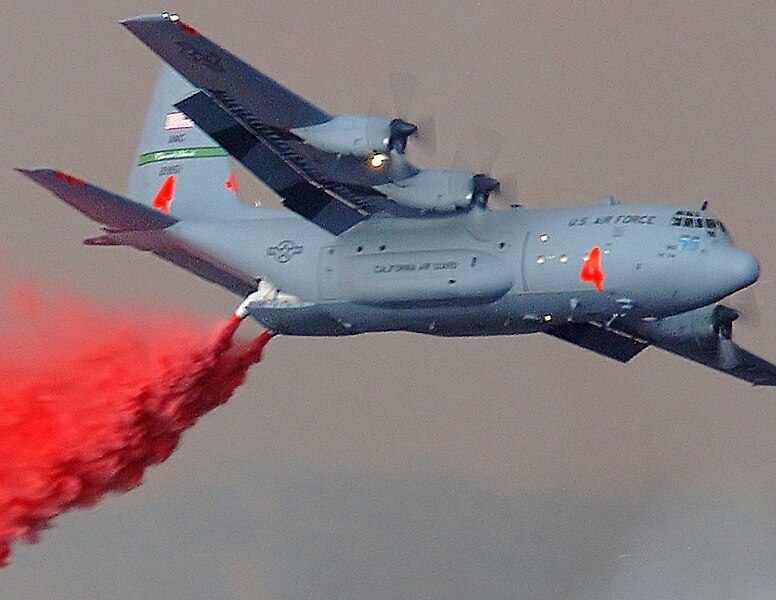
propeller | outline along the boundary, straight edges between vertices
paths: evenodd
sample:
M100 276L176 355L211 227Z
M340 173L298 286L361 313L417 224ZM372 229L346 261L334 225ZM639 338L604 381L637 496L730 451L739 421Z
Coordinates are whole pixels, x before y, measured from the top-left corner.
M734 294L729 298L724 301L734 308L741 316L739 324L744 326L748 329L759 329L762 315L758 298L758 293L753 285ZM759 290L763 286L772 283L769 281L760 281L757 285Z
M496 130L479 126L471 133L468 146L460 146L453 156L452 169L464 171L471 169L464 158L464 154L467 147L473 148L476 153L475 161L477 173L474 177L473 204L483 207L486 206L490 197L507 199L511 205L517 203L518 197L517 178L513 175L496 179L488 173L492 173L505 144L505 136Z
M389 151L395 150L400 155L404 155L408 137L414 134L418 131L418 126L399 118L395 118L390 123L390 134L388 146Z
M732 340L733 322L738 319L740 315L738 311L729 307L722 305L717 305L714 310L713 317L713 326L717 341L717 356L720 367L724 369L733 369L740 361L736 347Z
M495 172L497 162L502 155L506 142L506 136L493 128L479 127L475 131L473 137L478 153L480 172L491 173ZM512 173L504 177L498 177L500 184L494 192L494 196L502 202L506 201L512 204L517 204L519 199L519 193L516 174Z
M436 154L437 144L436 128L435 121L432 115L428 115L416 120L417 125L406 120L410 115L417 96L418 86L418 80L415 75L405 72L394 72L389 75L389 84L393 98L395 110L398 117L397 121L415 127L412 131L405 127L397 138L398 143L392 146L398 153L403 154L406 148L406 144L408 136L414 136L414 141L423 151L432 156Z
M488 199L491 193L498 193L501 185L499 181L483 173L478 173L473 176L473 195L472 200L474 205L484 208L487 207Z
M397 150L396 153L392 153L388 166L390 170L390 180L394 182L400 182L417 173L417 169L411 166L408 162L404 153Z

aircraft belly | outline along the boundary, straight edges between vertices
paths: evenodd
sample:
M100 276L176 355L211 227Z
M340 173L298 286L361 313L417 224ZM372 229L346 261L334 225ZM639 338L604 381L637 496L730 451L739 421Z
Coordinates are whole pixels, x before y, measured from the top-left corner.
M287 302L269 303L251 308L251 314L266 327L283 335L336 336L385 331L407 331L447 337L512 335L542 331L570 319L572 312L567 294L539 294L509 293L497 301L485 304L462 306L406 307L387 307L348 302L301 303L296 305ZM548 314L552 315L550 322L543 318Z

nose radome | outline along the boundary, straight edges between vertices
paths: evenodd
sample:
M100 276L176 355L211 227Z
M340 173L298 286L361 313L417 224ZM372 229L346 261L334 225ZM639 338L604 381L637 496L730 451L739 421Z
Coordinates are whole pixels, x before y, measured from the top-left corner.
M756 282L759 277L760 271L760 265L756 258L750 253L740 249L735 248L730 250L729 256L726 258L723 269L728 273L731 278L736 290L742 289Z

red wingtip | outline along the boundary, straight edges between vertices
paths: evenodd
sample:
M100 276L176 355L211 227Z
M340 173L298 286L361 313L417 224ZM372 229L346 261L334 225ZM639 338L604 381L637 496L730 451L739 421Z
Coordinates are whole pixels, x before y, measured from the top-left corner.
M56 177L60 180L65 182L74 187L77 186L82 186L86 184L84 180L76 177L61 170L56 170Z

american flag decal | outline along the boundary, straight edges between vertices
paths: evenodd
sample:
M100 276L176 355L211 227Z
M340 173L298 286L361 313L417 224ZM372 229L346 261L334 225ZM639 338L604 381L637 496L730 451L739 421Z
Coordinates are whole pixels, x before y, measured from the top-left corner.
M173 112L166 115L164 129L168 131L186 129L191 129L195 124L181 112Z

